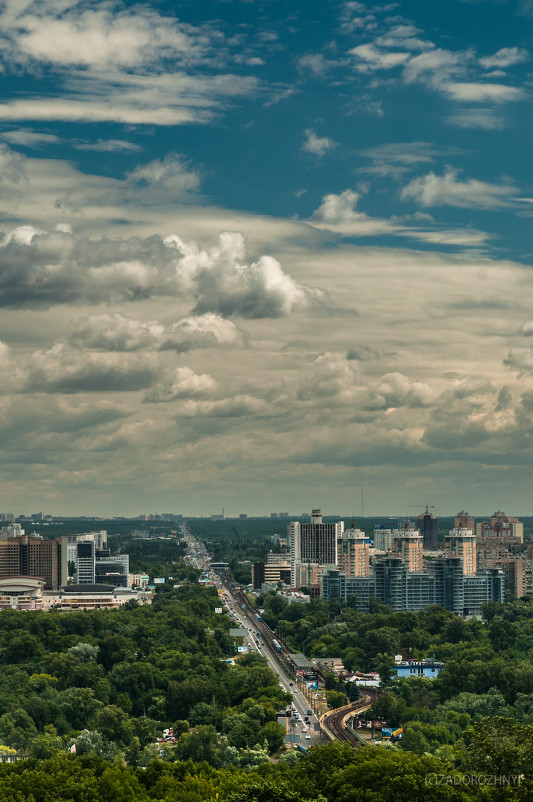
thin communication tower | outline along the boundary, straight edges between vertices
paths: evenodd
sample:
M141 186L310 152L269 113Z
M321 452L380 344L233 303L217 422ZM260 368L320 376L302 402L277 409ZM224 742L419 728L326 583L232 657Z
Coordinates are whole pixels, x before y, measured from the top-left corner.
M364 518L364 481L365 480L361 479L361 517Z

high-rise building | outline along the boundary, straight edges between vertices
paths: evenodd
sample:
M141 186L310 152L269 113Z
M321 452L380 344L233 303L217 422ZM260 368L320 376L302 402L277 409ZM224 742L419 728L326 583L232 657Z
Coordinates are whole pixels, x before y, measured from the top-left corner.
M474 575L463 575L462 559L458 557L438 558L432 561L429 570L424 572L411 572L399 557L388 557L374 562L373 571L369 577L348 577L337 569L324 569L321 578L321 594L324 599L344 601L355 595L357 609L368 610L370 600L373 596L396 611L418 611L437 604L458 615L480 615L483 603L490 601L502 602L504 596L504 577L501 569L495 568L479 572Z
M369 544L367 543L366 534L362 531L353 527L342 532L338 539L338 558L337 562L340 570L348 577L368 577L370 573L369 550Z
M356 609L363 611L368 610L370 599L376 596L375 580L373 576L369 577L353 577L349 578L342 572L337 569L325 569L322 574L321 579L321 597L327 600L332 600L347 601L348 598L356 598Z
M496 511L489 521L479 522L476 528L478 537L484 540L514 541L518 544L523 543L523 523L519 521L516 517L509 516L501 511Z
M107 530L100 530L85 533L65 535L58 539L61 543L61 554L62 564L61 573L63 578L61 582L66 583L69 575L75 576L78 553L77 547L80 542L92 542L94 545L94 551L104 551L107 547ZM69 571L69 562L71 570Z
M458 512L454 520L454 529L464 528L465 529L469 529L473 532L475 532L475 521L474 517L467 512L463 510Z
M254 590L261 591L261 587L265 580L265 563L261 561L257 561L252 564L252 583Z
M376 561L374 566L376 597L386 604L390 605L394 611L401 611L404 609L403 602L403 577L405 572L405 568L402 559L398 557L393 557Z
M95 549L95 580L96 584L111 584L115 587L129 587L129 554L110 555L110 549Z
M457 557L462 560L463 572L466 575L475 575L477 568L477 555L476 536L472 529L461 528L450 529L445 545L448 556L453 557Z
M381 551L392 552L394 535L395 530L385 528L381 525L374 528L373 544L374 548Z
M95 546L94 541L83 541L77 543L76 550L76 563L75 582L78 584L95 584Z
M11 537L6 540L0 540L0 578L4 578L16 576L24 576L42 578L45 582L45 589L57 589L61 581L61 548L59 542L55 540L45 540L38 536L23 535L18 537Z
M18 537L25 535L25 530L22 528L20 523L11 522L9 525L1 528L1 539L5 540Z
M423 539L423 548L425 549L434 550L438 548L438 519L428 511L428 506L426 506L426 512L418 516L418 525L420 533Z
M464 576L464 615L478 615L481 611L482 605L488 601L503 602L505 597L504 584L504 577L502 571L496 567L483 570L474 576Z
M435 585L435 592L434 603L435 603L458 615L462 615L464 607L464 581L463 564L460 557L450 557L446 558L439 558L433 561L430 566L430 570L434 577Z
M343 521L323 523L320 509L313 509L310 523L293 521L288 528L288 536L290 540L291 572L291 586L296 587L303 586L302 574L309 574L309 569L312 565L321 567L337 565L338 540L344 530L344 525Z
M421 573L423 570L423 540L419 530L415 529L411 521L407 520L395 532L393 540L393 554L401 559L407 570L416 573Z
M524 590L527 562L523 557L511 556L487 559L484 567L489 568L499 568L502 572L504 578L505 598L519 598L525 595Z

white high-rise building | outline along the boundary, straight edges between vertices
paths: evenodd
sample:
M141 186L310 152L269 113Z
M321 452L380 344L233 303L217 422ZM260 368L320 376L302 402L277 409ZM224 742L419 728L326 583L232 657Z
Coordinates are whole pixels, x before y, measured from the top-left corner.
M396 530L379 526L380 527L375 527L374 532L373 544L375 549L387 552L391 552L393 547L394 534Z
M8 526L1 528L1 539L4 540L21 537L25 534L25 530L22 528L20 523L11 522Z
M338 559L338 540L344 530L344 522L323 523L320 509L313 509L310 523L291 522L288 528L288 535L290 542L291 574L291 585L296 588L308 583L302 577L307 576L312 584L318 584L316 580L324 567L336 567Z

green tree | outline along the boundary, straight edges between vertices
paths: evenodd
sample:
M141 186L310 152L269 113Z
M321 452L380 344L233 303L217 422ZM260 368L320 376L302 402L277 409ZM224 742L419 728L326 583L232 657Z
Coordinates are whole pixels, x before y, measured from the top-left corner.
M344 706L347 702L345 694L338 691L332 690L330 691L326 691L326 697L329 708L334 709Z
M195 731L182 734L179 739L174 751L176 760L192 760L195 762L205 761L215 767L220 767L222 763L220 752L220 740L217 732L215 728L209 725L200 725Z
M133 725L126 713L119 707L115 705L108 705L100 710L96 716L95 723L96 728L102 735L106 739L121 745L126 745L130 743L133 737Z
M23 750L28 746L30 742L37 734L37 729L32 718L28 714L25 710L18 708L6 713L0 717L0 742L18 750Z
M268 751L272 754L282 747L284 743L284 734L285 732L283 726L274 721L268 721L261 730L260 738L265 740L268 746Z
M30 742L28 751L30 756L41 760L53 757L56 754L63 751L64 747L62 739L51 734L44 733L36 736Z

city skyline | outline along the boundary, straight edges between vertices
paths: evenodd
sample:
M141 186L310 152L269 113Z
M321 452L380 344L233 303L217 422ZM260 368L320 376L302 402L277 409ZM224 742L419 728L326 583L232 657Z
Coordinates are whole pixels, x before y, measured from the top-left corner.
M42 509L74 515L133 515L156 509L211 513L330 508L386 517L428 498L438 511L506 509L512 515L533 515L529 489L533 458L533 250L530 243L533 189L530 154L533 6L527 0L454 0L440 8L414 0L378 5L332 0L311 11L302 1L151 3L7 0L1 8L3 90L0 99L0 305L2 309L0 427L2 442L0 509Z

